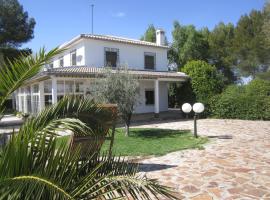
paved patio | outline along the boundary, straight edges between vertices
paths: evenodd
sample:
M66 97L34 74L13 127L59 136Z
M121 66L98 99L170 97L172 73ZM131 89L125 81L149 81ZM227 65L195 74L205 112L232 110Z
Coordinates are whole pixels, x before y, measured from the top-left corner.
M198 134L213 137L208 144L206 144L204 150L188 150L171 153L161 157L155 157L146 159L141 161L143 164L142 171L147 172L147 176L159 179L160 182L168 186L174 187L178 197L182 199L202 200L231 199L270 199L270 121L254 121L203 119L198 121ZM149 127L179 129L192 129L193 125L193 121L180 121L176 122L169 122L146 125L139 125L139 127Z

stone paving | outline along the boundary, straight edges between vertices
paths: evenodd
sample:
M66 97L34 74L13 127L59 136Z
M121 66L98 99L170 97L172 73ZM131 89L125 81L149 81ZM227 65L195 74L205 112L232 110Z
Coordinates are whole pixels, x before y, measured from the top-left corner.
M161 157L146 158L139 163L143 163L143 171L145 171L148 177L156 178L165 185L173 187L177 195L181 199L204 200L213 200L220 199L225 200L240 199L244 200L259 199L270 199L270 121L254 121L232 120L203 119L198 121L198 135L211 136L210 142L204 146L205 150L189 150L174 152ZM193 121L174 121L148 125L141 125L138 127L149 127L178 129L193 129Z

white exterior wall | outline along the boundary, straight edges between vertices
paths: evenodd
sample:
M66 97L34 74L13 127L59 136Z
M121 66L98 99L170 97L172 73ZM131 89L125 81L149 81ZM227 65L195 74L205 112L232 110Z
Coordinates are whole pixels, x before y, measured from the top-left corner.
M150 90L154 90L154 80L143 80L145 81L140 81L140 95L139 97L137 107L136 105L134 113L150 113L155 111L155 105L146 105L145 102L145 90L152 89ZM169 110L168 109L168 91L167 82L159 82L159 110L160 112Z
M76 50L77 62L77 66L84 66L85 64L85 49L84 42L82 41L74 45L66 51L61 54L60 53L57 57L53 58L53 62L54 68L56 68L60 67L59 64L59 57L60 59L63 55L64 63L64 67L71 66L71 58L70 53L75 50Z
M167 111L168 109L168 83L166 82L160 81L159 84L159 109L162 113L162 111Z
M120 66L126 65L133 69L137 69L144 70L144 53L147 52L156 53L156 71L167 71L168 60L167 59L167 49L151 47L139 45L126 44L117 42L107 41L89 39L85 41L85 51L86 53L85 58L85 62L87 66L100 67L104 67L104 48L106 47L111 48L115 48L119 49L119 62Z
M59 67L59 58L63 56L64 60L64 67L71 66L71 62L70 52L76 49L77 59L77 66L83 66L85 65L91 67L104 67L104 48L106 47L111 48L115 48L119 49L119 62L120 66L126 65L133 69L137 69L142 70L144 69L144 52L156 53L156 69L154 70L161 71L167 71L168 62L167 57L167 49L163 48L152 47L139 45L135 45L116 42L99 40L89 39L83 39L75 44L68 48L68 50L54 58L53 59L53 64L55 68Z

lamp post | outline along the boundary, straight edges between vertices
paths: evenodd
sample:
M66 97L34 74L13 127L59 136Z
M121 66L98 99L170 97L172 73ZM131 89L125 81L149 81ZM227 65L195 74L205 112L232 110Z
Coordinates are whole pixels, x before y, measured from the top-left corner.
M203 112L204 110L204 105L201 103L195 103L193 106L193 107L188 103L184 103L182 106L182 111L186 113L187 114L191 112L193 108L194 114L195 112L194 117L194 136L197 138L198 137L197 132L197 118L198 114Z

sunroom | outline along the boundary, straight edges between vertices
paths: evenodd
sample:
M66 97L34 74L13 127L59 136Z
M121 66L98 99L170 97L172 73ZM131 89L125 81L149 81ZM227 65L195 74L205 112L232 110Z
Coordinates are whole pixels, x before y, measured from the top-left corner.
M18 89L15 94L16 98L16 110L25 113L30 113L35 114L37 113L46 106L56 103L66 95L72 95L87 98L93 93L93 85L97 78L102 78L103 70L102 68L79 67L65 67L63 68L56 68L45 71L28 81L24 86ZM168 110L168 82L181 82L186 81L188 77L184 73L176 72L167 72L149 71L131 70L130 73L139 78L140 92L140 99L138 99L138 104L135 109L136 113L148 113L152 112L158 114L159 112Z

